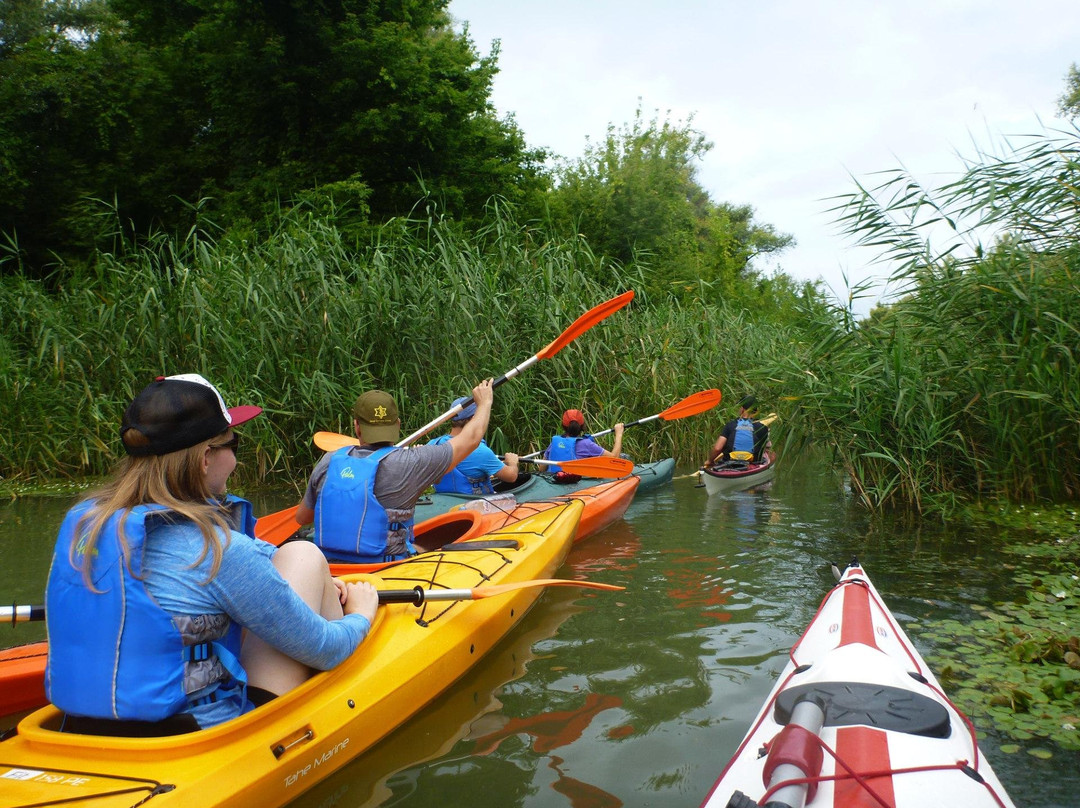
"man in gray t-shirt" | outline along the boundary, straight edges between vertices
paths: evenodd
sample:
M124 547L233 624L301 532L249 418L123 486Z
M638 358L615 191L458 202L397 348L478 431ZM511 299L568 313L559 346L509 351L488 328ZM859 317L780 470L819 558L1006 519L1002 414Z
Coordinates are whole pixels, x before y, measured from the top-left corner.
M379 463L374 484L374 497L385 510L391 523L411 521L417 501L426 489L477 448L484 435L489 421L493 397L492 381L488 379L473 389L476 413L461 432L444 444L409 447L393 451ZM396 403L389 394L378 390L365 393L358 398L353 410L354 431L363 445L349 450L350 456L362 458L381 448L394 444L400 437L400 420ZM302 501L297 508L295 518L300 525L313 522L318 498L325 482L332 454L328 453L321 458L312 472ZM385 549L385 555L403 555L406 551L407 529L401 528L389 532Z

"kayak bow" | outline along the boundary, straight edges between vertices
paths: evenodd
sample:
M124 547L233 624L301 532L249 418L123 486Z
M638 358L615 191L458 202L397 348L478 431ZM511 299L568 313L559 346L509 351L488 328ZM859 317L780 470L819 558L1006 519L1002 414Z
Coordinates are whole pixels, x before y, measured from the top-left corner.
M803 636L790 651L789 662L750 729L703 804L704 808L847 808L881 806L885 808L923 808L949 806L1009 808L1013 804L977 745L974 726L952 703L885 605L861 566L853 561L827 596Z

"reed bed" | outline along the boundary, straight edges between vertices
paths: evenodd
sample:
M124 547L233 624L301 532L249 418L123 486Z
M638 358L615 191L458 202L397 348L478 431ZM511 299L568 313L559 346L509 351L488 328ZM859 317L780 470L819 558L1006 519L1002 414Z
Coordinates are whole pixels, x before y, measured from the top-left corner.
M811 442L831 448L857 496L870 508L896 507L949 512L962 500L1000 498L1021 502L1075 500L1080 494L1080 335L1075 314L1080 306L1080 248L1076 247L1080 213L1075 190L1080 156L1080 137L1075 132L1030 140L1007 157L985 155L958 179L930 192L902 172L891 172L875 190L860 188L837 206L839 220L858 243L877 245L896 268L893 280L906 286L902 299L857 325L841 311L806 319L807 363L786 359L772 369L792 397L791 438L796 446ZM946 236L943 244L927 236L930 231Z
M283 215L264 238L212 240L198 230L179 240L156 236L59 269L46 284L14 272L0 278L0 478L29 481L101 475L117 460L119 413L138 389L159 374L199 371L220 386L229 402L261 403L268 415L248 424L237 484L288 480L301 487L318 454L310 439L316 430L350 432L350 407L358 392L378 386L398 397L406 434L434 419L482 378L498 376L543 349L581 313L629 288L639 292L633 303L499 389L488 439L497 452L543 449L568 406L584 410L593 432L658 413L696 391L719 386L725 399L715 411L674 422L657 421L626 432L624 451L641 461L673 456L684 466L699 464L743 394L754 392L764 412L780 413L773 440L784 455L812 447L826 451L866 508L948 512L968 500L1003 498L1027 503L1080 497L1080 337L1075 312L1080 309L1080 207L1077 203L1080 132L1035 140L1011 154L970 164L959 180L928 191L899 171L838 201L837 217L856 243L877 244L906 288L902 298L858 323L849 310L784 282L759 284L717 303L706 286L667 297L643 293L648 266L622 267L592 253L582 238L552 237L495 200L481 226L469 231L433 215L392 221L375 230L370 242L358 247L322 218L300 209ZM948 237L941 247L927 233L944 227Z
M261 404L268 414L246 426L237 483L288 479L300 486L318 454L310 439L316 430L351 432L350 407L358 392L377 386L398 397L406 434L430 421L484 377L498 376L538 352L586 310L629 288L644 288L640 275L596 257L581 239L555 240L514 220L511 211L494 203L482 228L469 233L439 218L390 221L362 250L346 244L332 226L299 210L284 216L274 231L258 243L210 239L195 230L181 241L157 235L137 247L121 244L84 265L60 267L49 286L14 274L0 279L0 354L6 370L0 376L0 477L27 481L102 475L119 457L118 425L122 409L138 389L158 375L198 371L218 385L229 402ZM745 317L695 302L651 301L640 293L632 304L499 389L488 440L496 450L524 453L544 447L566 407L581 408L595 431L661 411L696 390L727 386L719 371L745 364L744 351L768 349L741 335ZM626 433L625 450L640 461L672 455L697 463L730 410L674 422L654 422ZM717 340L717 322L728 337Z

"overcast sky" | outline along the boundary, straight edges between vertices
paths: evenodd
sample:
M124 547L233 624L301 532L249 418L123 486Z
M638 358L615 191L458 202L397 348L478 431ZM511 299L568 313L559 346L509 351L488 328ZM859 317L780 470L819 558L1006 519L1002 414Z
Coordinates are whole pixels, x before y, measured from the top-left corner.
M825 198L854 190L853 178L872 183L871 173L905 166L927 185L937 185L962 168L957 153L972 158L977 148L999 150L1004 135L1029 134L1064 125L1054 114L1070 64L1080 61L1080 0L611 0L451 0L449 9L485 56L496 38L502 43L492 99L500 113L513 113L530 144L570 158L583 155L587 140L601 142L610 123L619 128L632 121L639 103L649 119L656 113L675 122L688 120L715 145L699 169L699 179L715 201L754 207L756 220L795 236L798 244L779 259L779 265L795 278L823 279L838 297L846 299L843 272L852 283L885 275L866 249L853 250L832 224ZM868 312L873 300L855 304L856 311Z

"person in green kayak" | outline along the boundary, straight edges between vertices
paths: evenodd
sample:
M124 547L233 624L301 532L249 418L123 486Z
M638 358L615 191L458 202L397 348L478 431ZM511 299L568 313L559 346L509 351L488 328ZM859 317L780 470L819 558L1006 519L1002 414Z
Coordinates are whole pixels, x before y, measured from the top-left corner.
M758 408L755 395L747 395L740 401L738 417L725 424L711 451L706 466L712 465L719 460L724 461L732 459L732 453L738 453L735 459L750 460L759 462L769 442L769 427L757 420Z
M209 727L235 717L305 681L315 669L330 669L345 660L365 638L378 609L378 594L371 584L347 584L331 577L326 560L312 545L298 541L279 548L253 538L254 520L249 502L226 494L227 481L236 466L239 435L234 429L262 412L258 406L226 407L220 393L199 374L160 377L140 392L123 413L120 436L125 456L112 479L73 506L61 526L46 586L46 615L49 643L45 682L48 699L65 713L65 730L112 735L163 735Z
M479 446L434 484L435 491L441 493L458 493L482 496L495 493L493 480L501 481L509 487L519 481L519 455L507 452L502 460L481 440ZM450 420L451 432L429 441L429 445L441 445L460 435L467 425L476 415L477 407L474 401L466 406ZM468 398L458 398L453 403L453 408L466 403Z
M585 417L581 411L576 409L567 409L562 417L563 434L553 436L544 454L545 459L556 461L567 461L576 459L605 456L620 457L624 425L621 421L613 426L614 440L612 450L606 450L595 441L590 435L584 434ZM547 470L556 474L562 471L559 466L549 466Z
M353 428L362 445L347 446L323 456L315 466L294 518L302 525L314 522L314 542L331 560L358 563L375 563L406 558L417 553L413 543L413 517L417 501L427 488L440 479L477 449L487 428L493 400L493 387L490 378L472 389L476 411L458 433L439 445L395 447L401 429L397 402L385 391L373 390L360 395L353 408Z

